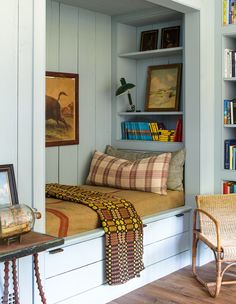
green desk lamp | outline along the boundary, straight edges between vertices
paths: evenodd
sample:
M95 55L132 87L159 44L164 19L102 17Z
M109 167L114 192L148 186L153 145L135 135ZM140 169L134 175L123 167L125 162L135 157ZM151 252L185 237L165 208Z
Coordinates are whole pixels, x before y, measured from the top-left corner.
M127 93L129 102L129 107L127 111L128 112L134 112L135 110L135 106L132 102L132 98L130 93L129 90L135 87L135 85L131 83L126 83L126 82L125 78L122 78L120 79L121 85L116 91L116 96L120 96L126 93Z

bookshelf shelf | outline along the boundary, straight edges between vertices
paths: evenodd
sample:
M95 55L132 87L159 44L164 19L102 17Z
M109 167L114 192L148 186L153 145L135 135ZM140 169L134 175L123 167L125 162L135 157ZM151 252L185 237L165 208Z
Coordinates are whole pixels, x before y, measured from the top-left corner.
M117 140L116 143L116 147L119 149L127 149L138 150L157 151L176 151L183 148L184 147L184 143L182 142L163 142L153 141L135 140Z
M182 112L176 111L178 112L119 112L118 115L121 116L130 116L134 117L139 116L159 116L163 115L178 116L182 116L183 114L183 112Z
M222 35L227 37L236 38L236 24L229 24L222 27Z
M140 52L135 52L120 54L119 57L122 58L127 58L136 60L139 59L145 59L159 57L163 57L174 56L182 54L183 50L183 47L175 47L177 48L160 49L148 51Z
M236 124L224 124L224 127L227 128L236 128Z
M227 81L236 82L236 77L233 77L229 78L223 78L224 81Z

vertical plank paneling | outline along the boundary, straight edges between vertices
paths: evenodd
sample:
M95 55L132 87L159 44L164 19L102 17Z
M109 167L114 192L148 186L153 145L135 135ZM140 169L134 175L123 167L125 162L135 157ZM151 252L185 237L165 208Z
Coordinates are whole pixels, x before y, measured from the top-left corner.
M78 8L58 3L54 1L47 0L47 70L79 73L79 130L80 144L77 146L69 146L49 148L46 149L46 182L57 182L69 184L79 184L83 183L88 172L91 156L95 149L104 150L106 144L109 144L111 140L111 98L110 94L111 78L111 19L109 16Z
M96 18L96 129L96 137L95 137L97 150L103 151L106 145L110 144L111 138L111 82L109 81L111 78L111 54L109 46L111 45L111 18L108 16L96 13Z
M79 9L79 60L78 64L80 77L80 95L79 97L80 101L79 105L80 121L79 125L80 135L80 143L78 151L78 184L83 183L87 174L91 156L95 148L95 127L96 129L95 121L96 117L95 86L95 51L95 13L83 9Z
M0 62L1 70L1 75L4 77L0 83L1 100L0 125L1 151L0 156L0 163L4 164L9 163L14 163L16 174L17 172L17 96L17 63L18 51L17 47L18 35L18 1L12 0L0 2L0 28L1 50Z
M32 42L33 22L32 18L33 10L33 5L31 0L23 0L19 2L19 37L18 41L19 55L18 72L20 77L18 79L18 108L24 110L18 112L18 185L18 193L20 202L24 202L32 206L32 128L32 111L33 107L32 102L32 66L33 62L32 46L33 40Z
M77 73L77 64L78 42L78 9L74 7L61 4L60 7L60 39L59 50L60 48L59 57L59 71L66 72ZM73 145L69 146L61 146L59 149L59 182L69 184L76 185L77 183L77 145Z
M128 52L133 52L136 48L136 27L126 25L122 24L117 24L117 34L116 32L117 38L117 55ZM117 61L117 79L123 77L127 80L125 81L136 84L137 83L136 72L136 61L134 60L119 58L118 56ZM128 106L128 101L127 94L122 95L116 98L118 112L122 111L126 111ZM132 91L132 95L133 103L136 104L136 86ZM117 87L121 84L118 80Z
M46 29L47 27L46 34L46 71L58 71L59 67L59 40L60 42L59 35L59 3L49 0L47 0L46 5ZM46 149L46 154L45 152L46 162L46 183L55 182L59 182L59 178L58 174L59 172L58 159L58 155L59 151L58 147L51 147Z

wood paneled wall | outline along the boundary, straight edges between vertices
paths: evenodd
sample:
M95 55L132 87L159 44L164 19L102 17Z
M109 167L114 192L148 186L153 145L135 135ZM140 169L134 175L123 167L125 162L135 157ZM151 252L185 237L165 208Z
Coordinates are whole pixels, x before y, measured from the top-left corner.
M75 145L58 147L51 147L46 149L46 182L57 182L67 184L80 184L84 182L87 175L92 154L95 149L103 151L106 145L110 143L111 139L111 40L111 20L110 16L105 15L79 8L58 3L58 2L47 0L46 17L46 69L49 71L70 72L79 74L79 137L80 141L79 145Z

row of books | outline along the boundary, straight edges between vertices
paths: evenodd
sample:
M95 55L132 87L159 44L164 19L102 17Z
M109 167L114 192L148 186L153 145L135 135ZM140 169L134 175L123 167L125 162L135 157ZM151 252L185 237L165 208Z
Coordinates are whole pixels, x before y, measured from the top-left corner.
M182 140L182 120L178 120L176 126L176 130L167 130L164 125L163 123L155 122L143 122L125 121L121 123L121 127L122 139L129 140L143 140L150 141L173 142L181 142Z
M236 140L234 139L228 139L224 141L224 167L225 169L236 170Z
M233 100L224 100L224 124L236 124L236 99L231 99Z
M232 24L236 23L236 11L235 4L236 0L223 0L223 24L225 25Z
M227 181L223 183L223 194L225 194L236 193L236 182L228 181Z
M236 58L236 51L232 49L226 48L225 47L224 54L224 77L227 78L231 78L236 76L236 64L235 66Z

